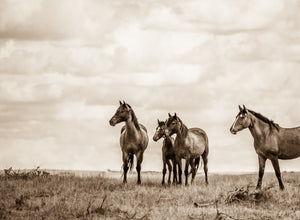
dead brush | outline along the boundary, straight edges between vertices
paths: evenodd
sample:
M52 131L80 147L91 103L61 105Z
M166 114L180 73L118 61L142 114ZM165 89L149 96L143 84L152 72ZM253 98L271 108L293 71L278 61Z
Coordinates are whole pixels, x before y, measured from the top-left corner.
M4 169L4 176L2 176L6 179L25 179L23 180L31 179L37 177L46 177L50 176L50 173L48 172L39 170L40 168L38 165L37 167L31 170L27 171L15 170L11 167L8 169Z
M225 199L225 203L228 204L236 202L253 202L257 203L265 201L269 199L271 195L269 195L271 194L267 191L275 186L271 185L261 189L257 189L253 191L248 189L255 186L251 186L249 185L246 187L236 187L235 190L228 192L228 193Z

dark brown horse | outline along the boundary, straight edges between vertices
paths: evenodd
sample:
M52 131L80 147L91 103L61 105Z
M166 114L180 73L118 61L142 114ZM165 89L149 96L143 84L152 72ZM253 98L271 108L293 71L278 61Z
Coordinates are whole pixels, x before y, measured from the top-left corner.
M240 131L248 127L254 139L254 146L255 150L258 155L259 165L259 176L257 186L257 188L261 188L262 180L264 173L266 159L270 159L274 168L277 178L279 183L280 189L284 190L284 186L282 182L281 177L280 169L278 159L292 159L296 158L300 156L300 127L292 128L283 128L273 122L264 116L249 109L248 110L244 105L242 109L239 105L239 112L233 124L230 129L231 133L235 134Z
M182 181L182 170L181 159L186 159L185 172L185 176L186 178L185 183L188 184L188 174L189 176L188 168L189 164L191 166L192 178L192 182L196 174L197 168L195 167L197 162L196 163L197 158L202 157L204 163L204 167L205 177L206 184L208 184L208 180L207 176L208 166L207 168L209 150L208 143L208 138L206 134L202 129L198 128L192 128L188 129L183 123L179 117L175 113L174 117L169 114L169 117L166 122L166 127L165 132L166 136L171 136L172 134L176 134L175 142L174 147L176 158L176 162L178 166L179 180L179 185Z
M122 127L121 131L120 144L123 155L123 165L124 177L123 182L126 183L127 181L127 172L129 168L132 169L133 163L133 156L136 155L137 160L137 164L136 168L138 175L137 184L141 183L140 173L141 169L141 164L143 160L143 154L148 144L148 137L146 128L141 124L139 124L136 116L131 106L123 101L123 104L120 100L120 105L115 114L109 121L110 125L114 126L121 122L125 122L125 126Z
M170 136L166 136L165 133L165 122L163 121L159 121L158 119L158 125L156 129L156 131L153 137L153 139L156 143L159 139L163 137L164 138L163 143L162 150L163 170L162 184L165 184L166 165L168 165L169 174L168 178L168 182L170 185L171 181L171 176L172 168L173 166L173 183L177 183L176 165L174 147L174 138Z

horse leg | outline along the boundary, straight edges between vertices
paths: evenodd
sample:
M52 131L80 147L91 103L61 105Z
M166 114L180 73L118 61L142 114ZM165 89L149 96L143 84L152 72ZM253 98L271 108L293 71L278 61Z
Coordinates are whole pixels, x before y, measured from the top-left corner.
M177 174L176 163L175 159L172 160L173 166L173 184L177 182Z
M177 156L176 158L176 162L178 166L178 184L181 184L182 182L182 169L181 158L180 160Z
M262 184L262 181L264 173L265 168L266 158L261 156L258 156L259 164L259 175L258 182L256 188L256 189L260 189Z
M127 179L128 163L128 154L125 152L123 152L123 183L127 183Z
M172 183L171 182L171 178L172 166L169 160L167 160L168 169L169 173L168 180L168 184Z
M203 170L204 168L205 177L205 181L207 185L208 183L208 174L207 176L208 168L208 158L206 153L202 155L202 157L204 166Z
M196 173L195 160L191 159L190 158L190 163L192 175L191 184L193 183Z
M136 168L138 175L137 184L141 184L141 178L140 174L141 170L141 164L143 160L143 152L138 152L137 155L137 164Z
M165 184L165 180L166 168L166 163L167 162L163 161L163 173L162 184L164 185Z
M188 185L188 178L189 172L188 171L189 163L190 159L186 159L185 168L185 172L184 170L185 174L185 185Z
M284 186L282 182L281 177L280 169L278 159L279 158L275 157L271 159L271 161L275 171L277 179L278 179L279 185L281 190L284 190Z

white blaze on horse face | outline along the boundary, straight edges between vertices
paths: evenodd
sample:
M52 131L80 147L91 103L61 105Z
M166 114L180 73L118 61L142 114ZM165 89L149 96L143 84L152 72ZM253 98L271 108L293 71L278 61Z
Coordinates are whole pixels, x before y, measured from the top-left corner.
M237 121L239 118L240 117L236 117L236 118L232 126L232 129L236 128L235 127L235 125Z
M164 130L166 136L170 136L171 131L167 128Z

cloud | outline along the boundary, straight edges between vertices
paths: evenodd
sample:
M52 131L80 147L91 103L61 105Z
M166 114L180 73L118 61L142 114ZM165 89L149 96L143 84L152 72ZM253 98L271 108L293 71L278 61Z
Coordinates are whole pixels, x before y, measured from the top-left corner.
M36 164L51 168L113 169L119 170L122 164L119 140L121 125L111 127L108 122L118 106L118 100L124 100L132 106L140 122L147 127L150 141L144 157L143 170L161 170L161 142L154 143L151 139L155 130L157 117L161 120L167 119L167 114L176 112L188 127L201 127L208 133L211 149L209 163L212 170L219 171L243 169L252 171L257 169L257 157L253 148L252 138L247 130L236 136L229 134L229 128L238 112L237 105L242 104L265 115L281 125L288 127L297 126L299 121L298 109L300 105L297 72L300 67L299 1L254 2L242 1L190 1L185 3L170 1L113 1L59 1L33 1L4 1L0 3L0 125L0 133L1 167L17 166L30 168ZM296 162L286 165L284 169L294 169ZM26 153L33 155L32 159L21 160ZM247 161L234 161L234 157L243 158L248 157Z
M3 38L8 38L28 40L49 40L74 39L99 37L112 29L114 25L102 25L109 22L114 15L112 10L104 3L100 4L89 2L93 4L86 4L82 1L65 1L35 1L24 3L9 1L3 2L0 31L0 36ZM105 36L100 38L105 41ZM99 9L102 13L96 13Z

